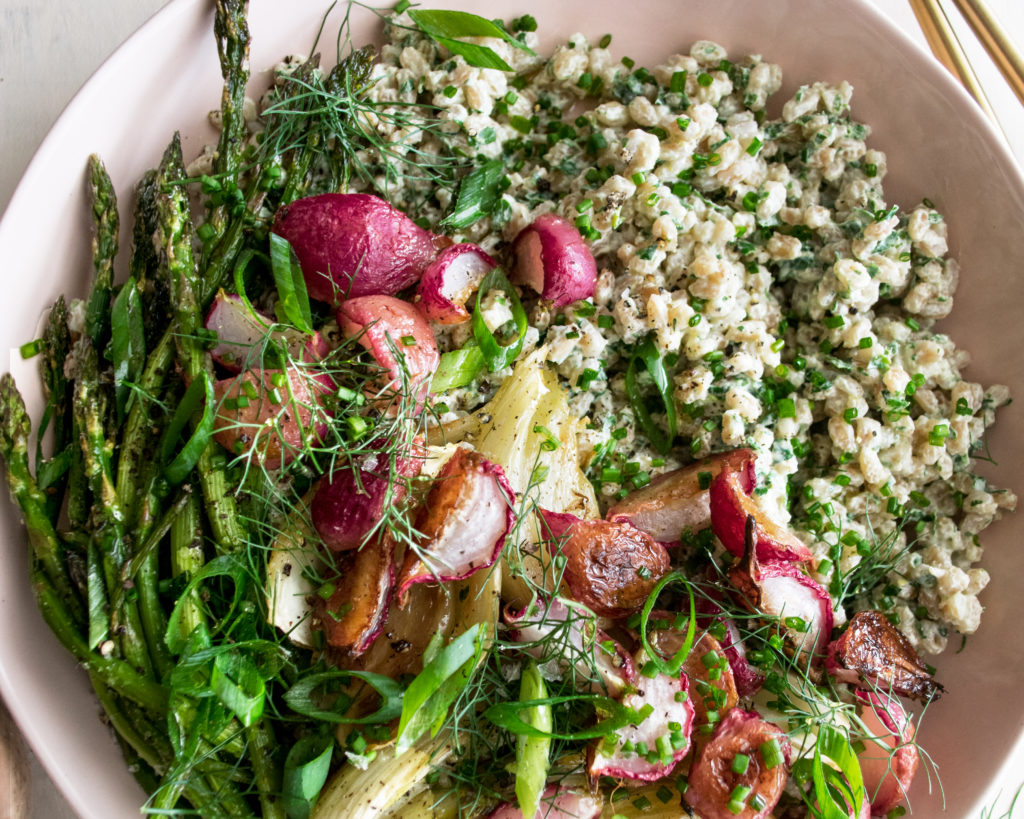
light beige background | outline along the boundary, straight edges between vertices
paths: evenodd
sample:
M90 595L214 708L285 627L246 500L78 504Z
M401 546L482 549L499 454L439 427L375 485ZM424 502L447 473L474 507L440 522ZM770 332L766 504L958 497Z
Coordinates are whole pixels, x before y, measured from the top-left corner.
M45 0L0 0L0 213L5 209L36 147L70 98L107 56L142 23L165 4L165 0L103 0L96 2ZM978 71L1018 161L1024 164L1024 108L1019 104L946 0L970 56ZM44 772L30 755L32 779L30 819L73 819L75 814L52 785ZM1024 3L1019 0L989 0L989 4L1024 51ZM924 40L906 0L870 0L922 44Z

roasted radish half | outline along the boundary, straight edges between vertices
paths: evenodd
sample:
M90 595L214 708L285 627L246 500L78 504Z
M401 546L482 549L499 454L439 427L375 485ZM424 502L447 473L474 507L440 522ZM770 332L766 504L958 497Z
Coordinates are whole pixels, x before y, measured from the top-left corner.
M641 714L636 723L620 729L613 735L601 740L588 751L588 776L593 785L602 776L648 782L666 777L689 752L694 713L689 680L684 672L674 676L657 673L653 678L642 674L637 677L636 691L625 695L621 702ZM633 663L643 663L644 658L638 655Z
M684 531L696 532L711 525L710 497L708 490L713 479L726 467L734 471L744 492L749 494L755 486L755 455L750 449L739 449L710 456L706 459L658 476L648 485L632 492L609 509L606 518L617 522L626 520L658 541L670 545L678 544Z
M726 614L718 604L708 599L697 601L698 625L714 634L719 641L728 660L738 694L742 697L753 695L762 685L766 676L749 662L741 636L734 620Z
M700 749L689 773L689 786L684 796L685 803L695 810L702 819L763 819L769 815L782 794L788 778L790 747L787 737L777 726L761 719L757 713L734 707L717 725L710 741Z
M798 566L790 562L775 560L761 562L757 557L760 541L757 536L757 526L752 516L747 519L747 548L741 561L729 570L729 579L739 593L740 602L751 610L777 620L778 628L797 651L817 661L824 660L833 625L832 600L827 590L800 570Z
M564 556L565 565L563 578L573 597L599 615L616 618L627 616L641 609L657 582L668 572L670 564L667 550L650 536L627 522L616 523L604 520L567 520L573 516L544 514L544 522L552 533L551 554Z
M909 642L881 612L869 610L856 613L850 620L845 631L829 646L827 668L830 674L840 680L867 690L875 689L925 701L938 698L943 690L941 685L936 682Z
M444 324L457 324L469 320L470 314L465 305L485 277L498 264L486 253L475 244L463 243L450 246L441 252L424 270L417 289L418 307L427 319Z
M409 391L421 402L425 398L431 378L438 365L439 355L436 340L430 326L419 311L410 303L385 295L371 295L348 300L340 306L337 316L340 328L346 338L357 336L360 344L370 351L376 362L391 376L390 389L399 390L406 386L406 378Z
M392 295L414 284L437 254L434 235L418 226L408 217L380 198L367 194L347 194L327 193L299 199L281 208L276 215L272 230L290 243L299 260L309 296L334 305L345 299L378 294Z
M239 376L215 382L214 389L219 408L215 423L214 438L228 451L237 455L252 453L268 468L275 468L292 460L304 447L318 442L326 427L325 413L320 402L335 388L327 376L296 366L283 370L246 371Z
M365 652L381 633L387 617L391 595L394 585L394 540L389 534L385 535L360 549L338 554L336 558L337 576L320 587L314 597L314 626L323 631L328 645L345 656L357 656Z
M416 546L407 551L399 579L399 595L400 603L411 584L460 580L493 565L501 551L507 534L516 521L510 500L514 497L501 468L472 450L460 447L442 467L416 520L415 529L421 537Z
M738 703L738 695L733 673L723 647L711 634L705 633L695 642L681 668L690 681L690 698L694 706L694 729L708 724L708 711L723 716ZM653 648L667 659L675 655L684 644L685 634L679 630L659 628L650 634L649 640Z
M267 358L266 348L277 345L287 351L288 356L297 361L316 361L325 357L330 350L318 331L309 336L292 328L283 328L271 333L270 328L276 323L270 317L253 311L239 296L226 294L219 291L206 317L205 328L217 334L217 344L211 351L211 356L219 365L232 372L259 368Z
M597 627L595 614L579 604L568 605L558 597L546 602L539 600L520 611L506 610L504 618L510 629L510 639L522 645L523 649L543 663L556 658L563 674L574 674L579 680L591 680L590 690L616 697L637 678L632 659L622 646ZM569 658L576 658L574 664L570 664Z
M382 452L364 456L341 467L319 482L310 509L313 526L329 549L339 551L361 547L379 525L387 508L400 504L408 492L408 481L418 475L423 464L424 454L414 452L404 455Z
M871 803L871 814L882 816L897 806L906 796L919 763L919 752L913 741L915 732L913 724L898 699L878 692L858 692L859 703L858 714L870 738L863 741L864 749L857 754L868 799Z
M809 548L789 530L772 520L754 495L748 494L744 487L747 478L733 469L727 464L723 464L719 473L710 483L710 511L711 523L714 533L728 551L737 556L743 556L745 523L748 516L753 516L757 523L758 538L757 545L758 560L779 560L803 562L811 560L813 556Z
M538 293L543 299L550 300L556 308L593 296L597 277L597 268L593 256L576 227L565 219L550 212L539 216L519 233L513 243L512 250L515 256L515 268L510 278L514 283L526 285Z

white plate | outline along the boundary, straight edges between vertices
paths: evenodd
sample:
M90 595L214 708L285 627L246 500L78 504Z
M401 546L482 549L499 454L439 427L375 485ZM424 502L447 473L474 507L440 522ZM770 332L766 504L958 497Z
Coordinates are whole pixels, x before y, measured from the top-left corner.
M1015 466L1024 460L1022 397L1024 393L1024 339L1021 228L1024 223L1024 179L1001 142L958 86L930 58L862 0L686 0L636 0L626 3L567 0L558 4L524 0L501 3L509 15L533 12L547 35L615 33L612 49L650 66L699 38L717 39L734 55L757 52L782 65L787 83L779 99L803 82L850 80L855 87L853 114L874 127L870 144L889 153L888 198L907 207L928 196L948 218L952 250L963 267L956 307L945 329L975 357L966 375L974 381L1009 383L1019 402L1004 410L989 442L1001 466L985 470L999 484L1020 493L1024 485ZM210 137L204 125L206 110L218 106L220 81L212 34L212 5L204 0L178 0L157 15L110 58L70 104L37 153L0 224L4 296L0 311L0 349L8 349L23 390L33 379L33 369L18 361L17 346L34 336L39 315L60 293L84 294L89 276L87 207L83 173L88 152L104 157L121 197L125 223L135 180L157 161L173 130L182 128L187 159ZM927 713L918 737L940 769L948 817L973 817L1024 780L1024 699L1018 695L1024 676L1024 645L1018 579L1024 575L1024 552L1018 545L1019 524L1011 516L982 535L992 582L982 596L987 610L981 630L960 653L949 652L937 662L948 694ZM14 507L0 504L4 572L0 573L0 688L34 750L81 816L102 819L137 816L143 798L98 714L85 676L52 637L40 617L27 582L26 542ZM269 67L284 53L308 50L326 0L293 0L287 3L253 2L253 68ZM926 817L940 817L943 799L921 771L911 793L914 813ZM497 14L496 4L464 0L437 4ZM365 22L356 39L361 42L372 28ZM323 42L330 49L336 18ZM253 83L262 89L267 78L257 73Z

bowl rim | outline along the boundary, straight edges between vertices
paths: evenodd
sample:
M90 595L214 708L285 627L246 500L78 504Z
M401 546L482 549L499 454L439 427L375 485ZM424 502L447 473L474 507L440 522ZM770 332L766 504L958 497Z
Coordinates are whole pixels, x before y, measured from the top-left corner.
M47 161L65 142L76 121L83 116L92 97L117 81L118 72L128 56L142 49L145 43L160 40L159 33L201 13L209 16L207 0L172 0L155 13L100 64L63 109L34 153L0 218L0 248L14 240L17 216L30 198L29 190L45 177ZM822 5L850 8L915 56L926 80L942 89L969 118L968 126L984 140L986 149L993 153L1008 176L1008 184L1024 192L1024 172L998 127L984 113L976 102L931 53L912 38L876 6L865 0L826 0ZM19 689L14 684L0 654L0 694L8 704L13 717L35 753L69 802L80 794L75 776L63 766L65 761L31 717L19 706L23 704ZM1024 731L1022 727L1012 749L976 804L975 809L992 802L1010 781L1009 775L1024 771ZM455 5L441 1L426 3L431 6ZM776 60L785 67L785 58Z

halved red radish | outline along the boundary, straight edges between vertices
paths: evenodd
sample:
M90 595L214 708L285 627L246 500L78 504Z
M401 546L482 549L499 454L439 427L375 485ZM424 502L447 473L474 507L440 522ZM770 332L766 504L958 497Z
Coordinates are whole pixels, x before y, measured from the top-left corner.
M340 306L337 316L341 330L346 338L357 336L360 344L370 351L376 361L392 377L391 388L398 389L403 386L403 368L410 389L420 402L425 398L432 377L439 363L439 354L434 333L421 313L409 303L387 295L371 295L348 300Z
M907 794L919 763L919 751L913 743L915 730L912 722L898 699L879 692L858 692L858 714L870 738L863 741L864 749L857 754L868 799L871 804L871 812L876 815L885 815L903 801Z
M329 583L314 596L314 627L323 630L328 645L350 656L357 656L366 651L382 632L387 616L394 583L394 541L388 533L360 549L337 554L336 558L338 573L335 580Z
M588 777L593 784L602 776L648 782L655 781L668 775L690 750L690 740L695 711L688 676L681 672L677 677L658 673L653 678L642 674L637 677L636 690L621 697L622 704L639 712L650 711L635 724L618 729L613 736L602 739L588 750ZM637 656L633 663L639 662L644 658Z
M764 683L765 675L751 664L747 658L746 649L734 620L726 615L720 607L708 600L697 601L697 610L702 613L698 620L698 624L701 628L708 629L718 628L722 630L720 642L729 664L739 696L746 697L755 693Z
M561 599L556 597L546 603L542 599L518 612L506 610L504 618L510 629L510 639L523 645L524 649L538 660L545 661L552 655L563 665L562 673L572 672L583 679L592 679L595 669L600 682L590 685L591 690L616 697L637 678L632 659L622 646L597 627L595 615L583 606L576 603L570 607ZM567 660L571 657L577 658L571 668Z
M381 294L393 295L415 283L435 256L442 239L419 227L407 216L376 196L358 193L349 194L327 193L299 199L281 208L271 229L291 244L299 260L310 298L334 304L346 299Z
M528 285L543 298L551 301L556 308L594 296L597 276L597 268L592 254L576 227L569 221L552 213L546 213L537 217L533 223L522 229L513 242L512 249L515 256L515 267L510 278L514 283Z
M282 370L247 371L238 376L218 381L213 386L219 405L213 438L232 454L241 455L253 452L270 469L292 460L303 448L320 440L326 429L325 411L320 407L321 400L335 388L327 376L295 366Z
M710 511L711 523L714 533L728 551L737 556L743 555L746 519L752 515L757 523L757 555L759 560L810 561L813 556L809 548L791 531L772 520L754 495L748 494L744 487L744 478L727 464L723 464L720 472L710 483Z
M752 610L778 620L780 630L798 651L816 660L824 660L833 625L832 600L827 590L802 572L796 564L779 560L759 561L755 544L759 546L754 518L749 516L746 529L747 547L742 559L729 572L729 579L741 594L741 602Z
M943 687L936 682L907 639L888 619L881 611L866 610L856 613L850 620L846 629L828 648L827 670L836 679L868 690L875 689L926 701L939 698Z
M606 518L612 521L627 520L660 542L670 545L678 544L684 531L696 532L711 525L711 516L709 488L712 481L726 465L737 474L741 488L748 494L753 491L756 482L754 453L748 449L739 449L713 455L703 460L658 476L648 485L632 492L609 509Z
M401 503L408 491L408 480L419 474L424 458L423 452L411 452L404 455L384 453L370 454L342 466L319 482L312 501L310 511L313 525L327 547L336 552L360 547L383 518L385 508Z
M670 561L666 549L649 535L627 522L613 522L605 520L568 520L566 515L541 512L558 545L550 551L566 558L563 577L574 599L583 603L600 616L623 617L640 610L656 584L670 569Z
M684 801L704 819L762 819L770 815L783 792L788 778L791 750L789 740L780 728L764 720L755 712L734 708L718 724L709 742L700 749L689 773ZM734 798L739 787L745 795L740 803ZM742 765L734 764L739 754L746 758Z
M240 297L219 291L207 315L204 328L217 333L217 344L211 351L211 355L216 362L229 371L238 372L244 369L258 369L264 361L264 348L268 341L268 332L275 322L270 317L251 310ZM291 358L300 361L317 361L326 356L330 350L319 332L308 335L291 328L285 328L270 334L270 342L284 346Z
M736 706L739 697L732 670L723 647L711 634L705 633L695 642L681 668L690 681L690 698L694 706L694 728L708 724L707 713L714 712L721 716ZM649 637L650 644L667 659L675 655L684 643L686 633L670 628L654 630Z
M414 583L460 580L493 565L503 548L506 536L516 521L512 505L514 495L501 468L471 449L460 447L442 467L416 520L415 529L422 536L416 549L408 549L399 579L400 605L408 588Z
M478 246L467 242L446 247L424 271L417 289L418 299L417 306L427 319L444 324L457 324L470 319L470 313L465 306L471 295L475 292L486 275L497 266L496 262Z
M527 819L598 819L602 811L602 800L582 791L559 785L551 785L544 791L536 815ZM489 815L489 819L524 819L523 814L517 804L503 803Z

